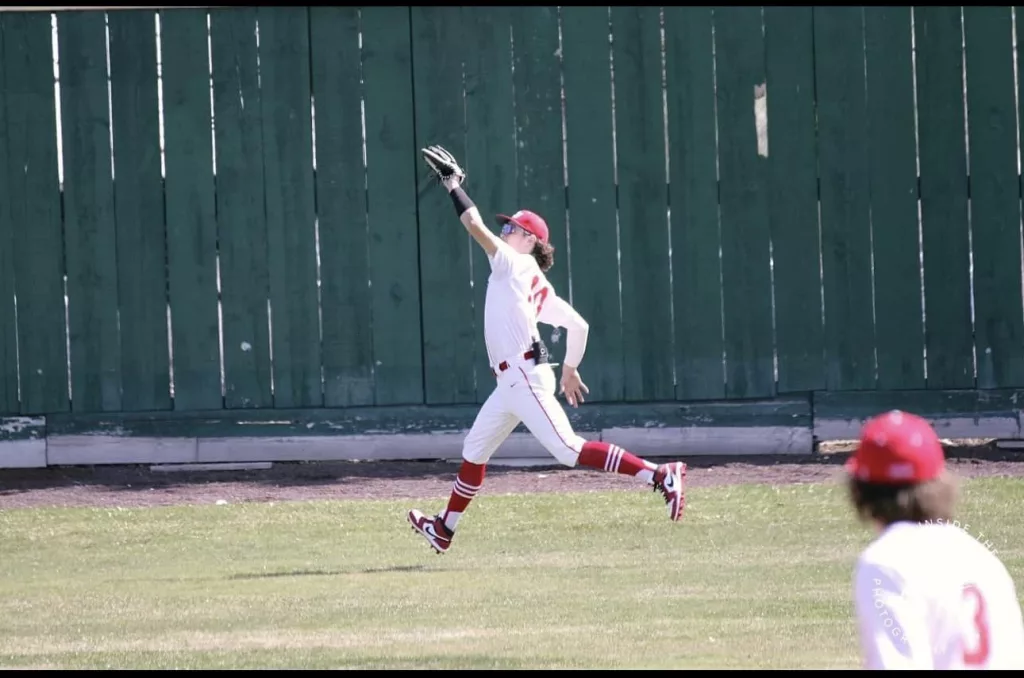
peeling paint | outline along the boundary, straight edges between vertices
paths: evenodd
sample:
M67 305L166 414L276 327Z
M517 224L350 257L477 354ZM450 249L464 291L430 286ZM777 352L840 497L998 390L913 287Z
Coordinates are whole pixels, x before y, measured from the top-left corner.
M0 433L11 434L18 434L28 429L45 427L45 419L41 418L21 417L8 418L0 419Z

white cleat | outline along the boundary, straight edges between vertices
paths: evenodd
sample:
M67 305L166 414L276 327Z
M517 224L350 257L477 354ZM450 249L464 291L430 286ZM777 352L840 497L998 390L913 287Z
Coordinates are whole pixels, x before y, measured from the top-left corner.
M654 480L654 489L662 493L666 502L670 519L674 521L680 520L684 512L685 504L684 484L687 470L685 463L677 461L659 466L655 473Z

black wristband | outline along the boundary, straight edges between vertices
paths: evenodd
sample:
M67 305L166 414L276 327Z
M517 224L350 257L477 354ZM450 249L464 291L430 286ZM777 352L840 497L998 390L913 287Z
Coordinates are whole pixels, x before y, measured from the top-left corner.
M461 186L457 186L452 190L450 192L450 196L454 205L457 215L461 218L462 214L469 210L470 208L475 207L474 203L462 188Z

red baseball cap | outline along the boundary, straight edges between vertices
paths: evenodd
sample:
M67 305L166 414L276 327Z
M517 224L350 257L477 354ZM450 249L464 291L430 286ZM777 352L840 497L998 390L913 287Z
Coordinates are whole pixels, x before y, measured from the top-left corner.
M548 242L549 230L545 220L535 213L528 210L521 210L516 212L511 216L501 215L497 215L498 222L502 225L510 222L522 228L528 232L536 236L542 242Z
M846 470L860 480L880 484L908 484L924 482L938 477L945 468L945 458L941 442L929 422L920 416L896 410L873 417L867 421L862 429L859 445L845 465Z

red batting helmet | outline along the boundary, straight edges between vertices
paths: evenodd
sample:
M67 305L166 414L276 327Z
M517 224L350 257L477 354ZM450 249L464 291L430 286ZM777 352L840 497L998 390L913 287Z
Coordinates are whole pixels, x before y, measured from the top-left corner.
M535 213L528 210L521 210L516 212L511 216L501 215L497 215L498 222L502 225L510 222L520 227L526 231L534 235L542 242L548 243L549 234L549 230L545 220Z

